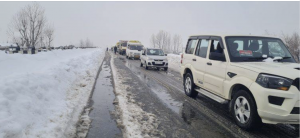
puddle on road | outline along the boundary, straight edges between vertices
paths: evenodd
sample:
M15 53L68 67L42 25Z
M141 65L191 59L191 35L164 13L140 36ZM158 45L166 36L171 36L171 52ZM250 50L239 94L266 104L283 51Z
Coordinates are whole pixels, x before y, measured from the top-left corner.
M110 68L104 60L103 62L102 69L97 79L97 80L90 103L93 109L90 113L89 116L92 121L87 137L89 138L102 137L115 137L119 135L121 135L121 131L117 127L116 123L111 114L111 112L115 110L114 108L113 101L115 98L113 91L112 81L112 77Z
M158 84L151 79L148 78L147 75L137 69L136 66L135 66L124 60L126 66L132 70L140 79L141 80L147 84L147 85L157 96L165 105L173 111L178 114L180 114L182 105L182 103L177 101L167 92L168 90L164 87ZM149 71L151 71L150 69Z

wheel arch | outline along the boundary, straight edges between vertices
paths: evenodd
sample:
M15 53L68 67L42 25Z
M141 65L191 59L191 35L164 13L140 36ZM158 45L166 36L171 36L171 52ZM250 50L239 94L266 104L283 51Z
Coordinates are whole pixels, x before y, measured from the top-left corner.
M257 106L256 100L252 93L248 87L242 84L238 83L238 84L233 85L230 90L230 94L229 97L231 101L232 99L235 94L236 93L238 92L236 91L243 89L241 90L245 90L247 93L251 94L249 95L253 98L256 108Z

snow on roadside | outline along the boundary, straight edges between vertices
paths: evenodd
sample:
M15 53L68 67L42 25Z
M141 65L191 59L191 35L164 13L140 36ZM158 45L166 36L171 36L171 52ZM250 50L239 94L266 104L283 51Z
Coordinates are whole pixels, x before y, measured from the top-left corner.
M139 105L137 104L133 98L134 95L128 91L127 90L130 86L126 84L123 83L123 81L131 78L124 78L121 74L125 73L115 67L114 62L114 56L116 55L112 55L111 61L111 65L114 81L116 100L115 98L114 104L118 104L116 106L117 113L120 117L120 120L117 120L118 126L122 129L123 135L126 138L134 138L153 137L157 137L156 135L161 132L157 130L157 129L159 122L155 115L154 114L143 111Z
M77 121L90 95L95 78L100 65L104 57L104 51L99 49L75 49L73 50L67 50L63 51L59 50L48 52L39 53L35 55L7 54L0 51L0 64L1 68L0 73L0 128L0 137L73 137L75 133Z
M168 67L173 70L179 72L180 72L181 64L180 63L181 59L181 55L172 54L168 54L167 56L169 65Z

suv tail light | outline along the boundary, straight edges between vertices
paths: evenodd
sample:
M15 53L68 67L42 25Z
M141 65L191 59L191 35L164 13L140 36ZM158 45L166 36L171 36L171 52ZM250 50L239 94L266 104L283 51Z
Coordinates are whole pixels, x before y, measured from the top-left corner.
M182 65L183 55L183 54L181 54L181 63Z

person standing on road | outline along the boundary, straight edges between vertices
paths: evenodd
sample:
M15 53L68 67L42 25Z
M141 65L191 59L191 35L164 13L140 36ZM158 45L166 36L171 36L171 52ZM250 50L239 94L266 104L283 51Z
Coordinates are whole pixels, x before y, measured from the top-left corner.
M106 50L107 52L108 50L108 46Z
M115 45L114 50L115 55L117 51L117 47Z

